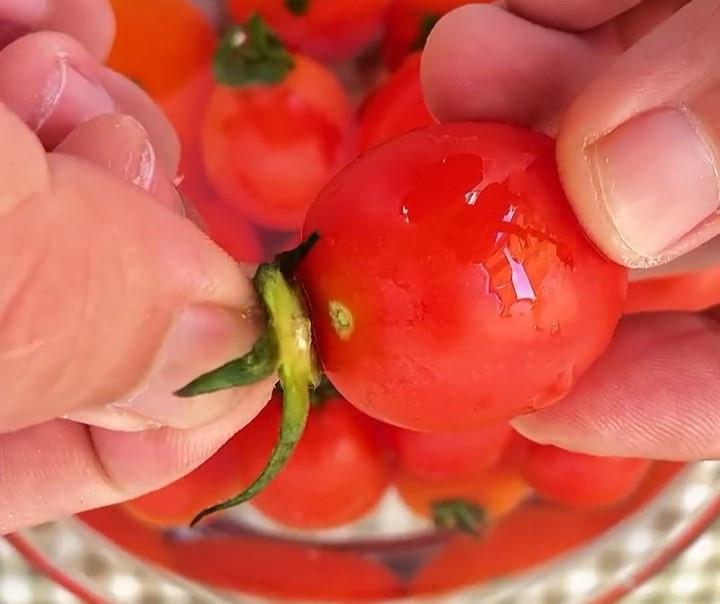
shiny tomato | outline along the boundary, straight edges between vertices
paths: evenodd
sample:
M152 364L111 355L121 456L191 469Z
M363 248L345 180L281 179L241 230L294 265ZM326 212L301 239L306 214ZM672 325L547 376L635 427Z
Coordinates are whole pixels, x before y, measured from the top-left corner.
M381 33L382 25L390 0L229 0L229 6L232 16L237 20L243 22L256 12L263 16L289 46L323 60L345 58L359 52Z
M391 438L399 469L416 477L431 480L459 480L477 478L499 462L512 434L512 428L505 422L489 425L479 430L460 433L423 433L397 428L391 429Z
M390 480L390 470L382 449L367 418L338 397L322 403L311 412L306 429L289 462L266 488L252 500L253 504L267 516L284 525L304 529L330 528L353 522L368 513L381 499ZM256 420L237 436L244 444L243 455L236 460L235 474L250 484L265 466L278 435L280 415L280 401L277 395Z
M652 463L648 460L611 457L600 457L571 452L554 446L537 444L517 435L512 441L510 457L520 473L541 497L560 504L582 509L604 508L622 502L635 493L650 469Z
M213 198L197 198L190 202L200 217L199 225L213 241L239 263L256 264L272 259L265 251L255 228L233 207L221 200Z
M116 16L117 30L113 48L108 60L108 66L134 80L156 99L164 98L178 90L181 86L208 67L216 42L216 35L210 23L197 7L189 0L110 0Z
M360 150L364 151L376 145L416 129L432 125L435 121L426 105L420 77L421 53L413 53L367 101L361 111L360 126Z
M247 443L235 436L208 460L192 472L179 480L165 487L124 504L124 508L133 516L152 525L164 527L187 526L201 510L231 497L241 490L246 484L236 471L237 464L246 454Z
M319 239L300 265L297 273L309 300L317 347L327 376L347 400L371 416L391 424L421 431L448 432L474 429L549 405L563 397L608 345L622 311L627 284L627 271L602 257L587 239L561 190L554 158L554 142L546 136L513 126L496 124L454 123L416 131L374 148L346 169L326 187L310 209L303 234L319 233Z
M386 64L393 69L399 66L408 53L423 49L427 37L435 23L446 13L461 6L468 4L468 0L394 0L389 9L386 22L386 31L383 44L383 57Z
M449 501L460 501L477 506L482 512L482 521L491 521L503 516L518 507L532 492L526 481L515 470L505 467L498 467L487 471L479 478L460 480L430 480L419 478L407 473L400 473L396 479L396 486L402 499L409 507L422 516L432 517L438 504Z
M352 155L352 112L349 99L335 76L323 66L307 57L295 56L293 69L281 83L275 84L234 87L218 85L211 96L204 120L202 143L204 162L210 182L221 195L253 221L268 227L289 230L300 227L308 207L321 188Z
M707 309L720 303L720 267L710 267L696 272L639 280L629 284L625 312L629 314L642 312L683 311L695 312Z

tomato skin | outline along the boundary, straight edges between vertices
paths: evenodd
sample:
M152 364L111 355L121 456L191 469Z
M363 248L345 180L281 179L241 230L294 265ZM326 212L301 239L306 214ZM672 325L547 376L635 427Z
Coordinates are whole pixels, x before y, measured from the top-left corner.
M408 473L400 473L396 478L396 486L403 501L418 514L425 517L432 517L433 504L448 500L460 500L476 505L482 509L486 520L495 520L513 511L530 496L532 491L517 471L507 467L496 467L473 479L459 480L430 480L419 478Z
M327 186L310 209L304 227L304 238L316 231L321 237L297 270L309 302L319 355L327 376L345 398L371 417L408 429L435 432L473 430L559 401L608 345L622 311L627 285L627 270L604 259L587 240L560 187L554 159L554 142L546 136L513 126L496 124L454 123L415 131L375 148L349 166Z
M435 120L426 105L420 77L421 53L414 53L408 57L398 69L366 102L361 111L360 126L360 149L363 151L410 131L434 124Z
M286 526L303 529L332 528L353 522L368 513L381 499L390 481L390 469L383 451L374 434L371 422L342 399L331 399L312 410L306 429L290 460L277 476L252 502L255 507L272 519ZM257 419L237 436L245 443L243 457L237 460L235 472L249 484L262 470L277 439L280 415L280 401L276 396Z
M288 8L288 0L229 0L228 7L234 19L243 22L257 12L276 30L285 43L291 47L322 60L332 60L350 57L360 51L380 35L383 22L390 0L352 0L352 2L333 0L308 0L306 13L295 16Z
M245 481L234 472L238 461L245 453L245 443L236 437L230 440L202 465L181 479L163 488L123 504L124 509L137 519L154 526L163 527L187 526L201 510L225 500L241 491L245 485Z
M396 456L398 468L416 477L431 480L468 480L479 477L499 462L512 434L512 428L505 422L487 425L484 429L469 432L445 434L441 433L423 433L391 427L391 440Z
M565 450L549 445L540 445L516 434L511 445L510 458L529 485L533 487L541 497L556 503L579 509L588 509L605 508L622 502L634 494L648 473L652 463L648 460L590 456Z
M264 251L262 243L254 227L234 208L223 201L213 198L197 198L191 202L200 217L200 225L208 236L220 247L238 263L255 264L271 260L270 256Z
M711 267L700 271L663 277L639 280L629 284L625 310L627 314L646 312L681 311L695 312L707 309L720 303L720 267Z
M215 47L216 37L212 26L199 9L187 0L111 0L116 20L116 37L107 63L109 67L133 79L155 99L163 98L175 92L185 83L207 68Z
M423 36L428 33L426 29L429 24L436 21L446 13L461 6L468 4L468 0L394 0L387 14L385 34L382 47L383 58L387 66L393 69L397 68L409 53L419 50L424 44Z
M308 207L321 188L354 153L354 140L350 102L338 79L319 63L302 56L295 56L295 67L283 82L277 85L232 88L218 85L212 93L205 116L202 140L204 163L209 181L224 198L253 221L268 227L283 230L299 229Z

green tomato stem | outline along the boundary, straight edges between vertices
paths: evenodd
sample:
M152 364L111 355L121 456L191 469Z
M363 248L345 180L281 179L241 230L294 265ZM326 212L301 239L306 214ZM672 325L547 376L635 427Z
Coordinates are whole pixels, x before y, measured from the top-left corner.
M309 3L310 0L285 0L285 4L288 10L295 15L299 16L303 15L307 12Z
M432 512L434 523L438 529L458 531L466 533L474 536L478 536L485 521L485 514L483 509L479 506L471 502L460 499L450 499L436 502L432 504Z
M274 335L264 338L277 343L278 356L277 369L283 393L283 406L278 440L264 469L252 484L235 497L211 507L199 513L192 522L191 527L209 515L245 503L263 490L281 470L289 459L304 431L310 407L310 388L319 382L312 350L311 325L299 295L276 264L266 264L259 268L255 278L255 286L268 311L268 334ZM219 381L210 374L204 378L209 384ZM222 374L223 368L217 371Z

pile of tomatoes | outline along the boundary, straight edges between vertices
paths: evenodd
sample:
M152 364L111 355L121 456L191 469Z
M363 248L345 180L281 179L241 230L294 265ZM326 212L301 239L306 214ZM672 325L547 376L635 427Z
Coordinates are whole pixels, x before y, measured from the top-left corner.
M181 193L208 234L239 263L263 264L316 232L321 237L296 269L309 308L323 372L337 389L314 401L305 431L288 463L251 504L277 523L301 529L333 528L366 517L393 488L411 510L443 527L475 530L486 520L500 517L533 495L573 508L600 509L623 501L637 489L650 468L648 461L592 457L529 442L510 428L511 417L552 404L566 394L605 349L626 304L627 272L603 258L587 241L563 195L555 169L553 141L543 135L502 124L436 124L424 102L420 75L422 47L432 25L446 12L465 2L450 0L227 0L225 7L233 22L215 28L190 0L112 0L118 16L118 37L108 65L133 78L159 103L176 128L183 145ZM186 525L198 512L247 488L263 469L276 443L282 412L282 395L278 393L258 418L201 467L178 482L126 505L133 514L160 526ZM630 284L631 311L692 306L678 297L671 281L645 295L640 287Z

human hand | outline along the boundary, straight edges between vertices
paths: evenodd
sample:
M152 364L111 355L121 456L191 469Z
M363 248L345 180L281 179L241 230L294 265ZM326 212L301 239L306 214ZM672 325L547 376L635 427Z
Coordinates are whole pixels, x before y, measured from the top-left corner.
M255 301L252 285L231 260L182 215L182 206L171 183L180 154L176 137L158 109L136 86L100 64L111 43L113 18L106 0L0 0L0 22L5 33L0 51L0 398L0 461L4 486L0 495L0 533L91 508L122 501L168 484L198 466L259 412L271 395L272 379L249 388L186 399L175 398L172 392L198 375L248 351L259 331L252 318ZM67 33L27 33L44 27Z
M508 9L492 5L474 5L457 10L441 20L429 38L423 62L423 76L428 102L435 115L442 120L474 119L508 121L536 127L558 136L558 166L572 205L592 240L611 258L636 270L633 279L717 263L720 226L720 3L716 0L611 0L507 0ZM665 313L624 318L610 349L567 398L553 407L516 420L515 427L534 440L592 454L679 460L719 457L720 451L720 332L717 314Z

